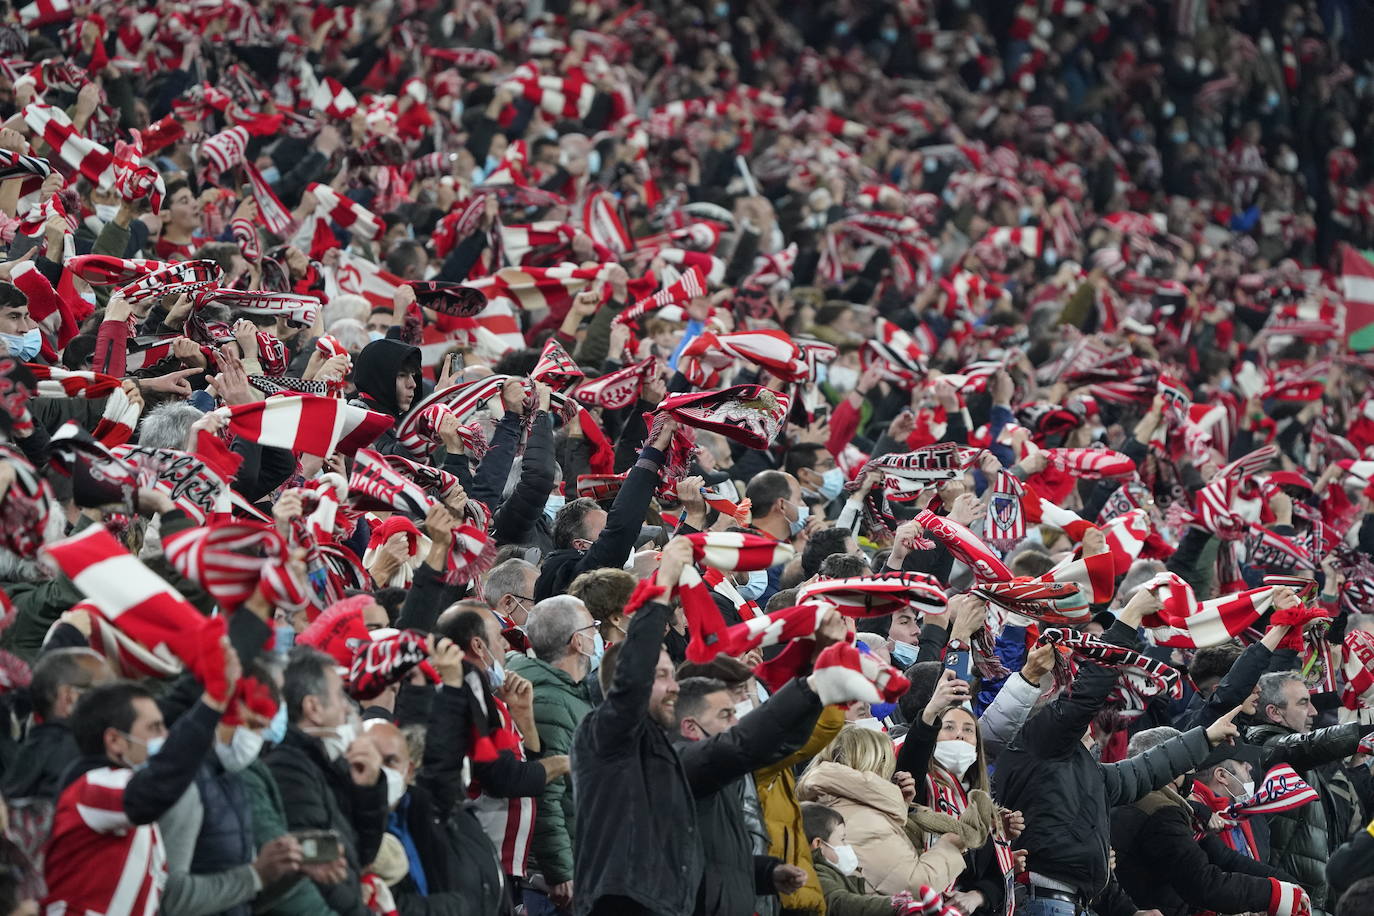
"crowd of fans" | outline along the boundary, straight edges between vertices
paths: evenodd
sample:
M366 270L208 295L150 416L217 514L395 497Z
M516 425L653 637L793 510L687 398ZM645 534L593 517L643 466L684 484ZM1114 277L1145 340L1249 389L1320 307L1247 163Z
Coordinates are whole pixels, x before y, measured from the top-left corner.
M329 914L1127 916L1374 914L1374 322L1374 158L1374 6L1365 0L888 0L645 2L35 0L0 13L0 813L0 914Z

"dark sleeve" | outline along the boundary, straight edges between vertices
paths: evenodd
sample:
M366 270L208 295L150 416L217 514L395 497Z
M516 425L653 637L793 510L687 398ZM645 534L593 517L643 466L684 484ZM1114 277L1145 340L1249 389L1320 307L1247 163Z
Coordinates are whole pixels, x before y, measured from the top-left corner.
M919 636L917 663L928 661L937 661L941 659L943 651L948 641L948 628L928 623L923 625Z
M555 483L555 465L552 443L553 435L551 415L545 411L536 411L526 444L519 480L509 496L496 512L493 521L493 532L497 544L526 543L530 529L541 513Z
M779 865L786 864L780 858L764 855L754 855L752 859L753 865L755 892L757 896L762 896L776 895L777 891L773 881L772 871Z
M1338 847L1331 855L1326 866L1326 875L1331 891L1331 899L1339 899L1350 885L1357 881L1365 878L1374 877L1374 836L1367 828L1358 832L1354 838Z
M919 715L909 725L909 729L897 754L896 761L896 770L908 772L914 777L916 785L915 803L929 804L925 776L929 768L929 762L938 739L939 725L931 726L926 724L923 718Z
M308 185L320 179L325 173L329 159L317 150L312 149L288 170L284 170L282 176L275 185L274 189L284 205L293 208L299 204Z
M546 770L537 760L519 761L511 751L500 751L496 760L485 762L472 761L471 768L474 778L479 781L484 791L493 797L502 798L533 797L542 794L546 784Z
M1190 821L1182 808L1164 808L1145 820L1134 851L1149 863L1148 873L1168 877L1173 889L1194 909L1204 909L1224 913L1267 911L1271 892L1270 879L1224 871L1211 861L1194 839Z
M170 730L162 750L150 758L147 765L131 778L123 793L124 813L135 824L152 824L173 806L192 783L205 755L210 749L221 714L203 703L198 703L185 715L179 718Z
M648 435L648 430L644 418L646 413L653 410L655 406L640 399L627 413L624 425L614 444L614 472L622 473L634 464L640 447Z
M592 747L603 756L616 749L633 745L641 729L649 727L648 708L664 632L670 616L670 605L654 602L642 606L630 616L626 637L621 645L610 688L602 702L584 720L582 727L588 729Z
M422 563L415 571L414 577L397 619L396 626L401 629L416 629L427 633L432 631L439 615L457 598L459 587L448 585L442 581L442 571L436 571L427 563Z
M1214 834L1205 833L1198 842L1204 852L1213 864L1224 871L1264 878L1274 877L1281 881L1296 883L1293 879L1280 870L1268 864L1232 850Z
M630 555L643 524L644 518L659 481L664 455L658 450L646 444L635 467L631 469L608 514L606 525L601 534L576 564L574 575L593 569L622 567Z
M229 640L239 657L242 667L246 671L261 652L269 639L273 634L273 627L246 607L241 607L230 616L227 631Z
M1114 763L1099 765L1104 777L1108 803L1115 805L1130 804L1167 784L1175 778L1199 766L1208 754L1210 746L1203 729L1196 728L1172 738L1139 754Z
M1092 912L1101 916L1133 916L1137 911L1137 907L1119 883L1114 873L1111 873L1105 890L1092 902Z
M358 785L350 781L351 793L351 820L357 839L359 861L364 868L375 860L385 832L388 814L387 803L386 780L384 774L379 774L377 782L372 785Z
M447 282L461 282L467 280L473 267L477 263L482 251L487 247L487 232L475 231L459 242L444 261L436 279Z
M1305 734L1296 733L1278 736L1267 741L1264 746L1265 759L1264 764L1265 770L1277 763L1287 763L1300 773L1321 765L1345 758L1355 753L1362 735L1368 727L1358 722L1321 728Z
M937 542L934 548L910 551L904 559L902 567L903 571L927 573L942 582L948 582L952 571L954 557L943 544Z
M581 364L595 366L605 362L609 351L610 333L614 318L623 310L624 305L612 300L602 305L589 321L584 338L574 352L574 356Z
M589 441L584 437L566 436L556 450L558 463L563 472L564 480L575 482L579 476L591 473L590 460L592 450Z
M752 229L742 228L740 232L725 274L724 285L733 287L737 285L752 271L755 259L759 249L760 234Z
M679 755L694 795L699 798L713 794L731 782L762 767L784 759L803 746L810 737L822 708L818 696L799 678L794 678L752 713L743 717L731 729L701 741L677 744Z
M484 113L471 121L466 145L479 166L484 163L489 152L491 143L499 128L499 124Z
M467 701L464 692L467 688L443 685L436 690L431 704L422 764L416 779L433 795L436 812L443 821L462 802L464 795L463 762L467 755L470 726Z
M1186 716L1179 721L1178 726L1182 731L1192 727L1207 727L1242 703L1248 698L1260 676L1265 672L1270 661L1271 651L1261 643L1257 642L1247 647L1220 682L1212 696L1207 700L1191 715Z
M468 495L494 509L500 505L506 482L519 445L522 426L522 418L509 412L497 423L490 442L489 450L478 465L473 476L473 489Z

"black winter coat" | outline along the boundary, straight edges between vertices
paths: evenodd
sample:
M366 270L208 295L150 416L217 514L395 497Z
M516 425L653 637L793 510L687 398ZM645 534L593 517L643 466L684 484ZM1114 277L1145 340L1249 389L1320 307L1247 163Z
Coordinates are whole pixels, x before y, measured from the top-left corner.
M343 883L330 885L316 884L331 909L344 916L365 916L369 911L360 898L359 881L361 868L375 859L384 832L387 814L385 778L380 777L374 786L356 786L344 761L330 761L321 741L292 726L281 743L267 755L266 762L281 791L288 828L292 831L329 829L339 832L347 858L349 875Z
M1214 835L1205 832L1200 839L1194 839L1198 829L1192 808L1172 788L1153 792L1133 804L1116 808L1112 813L1111 840L1117 855L1116 878L1138 908L1157 908L1166 916L1185 916L1200 909L1222 913L1261 912L1268 910L1271 892L1271 878L1281 878L1277 870L1230 849Z
M755 865L746 844L742 856L727 837L728 798L722 803L717 824L715 809L699 824L698 803L731 791L734 783L756 769L786 757L806 742L821 710L819 699L800 681L792 681L767 702L770 714L753 713L724 734L675 749L662 727L649 718L648 710L663 633L672 613L668 605L651 602L634 613L616 665L614 679L605 700L584 719L575 733L571 753L573 785L579 808L574 840L575 915L587 916L603 897L620 897L662 916L686 916L691 913L750 914L756 888ZM712 874L710 887L702 887L706 858L717 871L729 855L729 873ZM708 893L726 909L703 909ZM704 846L730 841L729 851Z
M391 888L399 911L404 916L484 916L504 912L503 884L496 852L473 814L464 807L447 818L442 818L433 798L420 784L409 788L405 812L406 824L418 850L426 879L428 896L421 895L409 873Z
M7 800L38 798L56 802L61 776L71 761L81 755L65 721L48 722L31 727L27 736L18 746L16 756L4 775L0 796Z
M1263 724L1250 729L1246 736L1251 743L1263 745L1265 750L1262 767L1264 771L1279 763L1287 763L1322 796L1319 800L1292 810L1267 815L1270 834L1269 863L1293 875L1310 895L1314 909L1334 909L1335 901L1329 899L1326 877L1326 861L1346 837L1329 825L1328 806L1332 799L1331 774L1320 769L1325 765L1354 754L1365 727L1353 722L1300 734L1276 723Z
M212 753L207 756L196 776L195 783L202 805L202 825L196 841L189 869L191 874L212 874L251 863L255 857L252 811L241 778L226 771ZM253 909L251 901L221 911L228 916L249 916Z
M520 478L510 494L495 512L493 520L493 534L498 545L534 543L531 535L537 521L542 518L543 509L554 486L556 468L553 451L553 423L550 413L537 410L528 436L522 461Z
M993 780L993 796L1005 807L1023 812L1027 824L1016 845L1027 850L1030 870L1071 886L1092 901L1107 893L1109 816L1111 807L1134 802L1202 762L1209 748L1203 729L1195 729L1135 757L1113 764L1098 764L1080 741L1117 681L1119 670L1083 662L1069 691L1032 716L999 759ZM1094 910L1103 916L1135 912L1128 899L1100 900ZM1108 642L1125 646L1134 643L1135 630L1119 621L1104 636Z

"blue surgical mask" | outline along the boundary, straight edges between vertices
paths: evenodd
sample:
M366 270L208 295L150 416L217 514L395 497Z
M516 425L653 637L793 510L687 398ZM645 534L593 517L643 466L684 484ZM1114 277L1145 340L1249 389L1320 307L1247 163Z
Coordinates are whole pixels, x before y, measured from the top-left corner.
M928 265L931 272L936 275L940 274L944 265L944 259L942 254L938 252L933 252L928 259Z
M835 499L842 491L845 481L844 471L837 466L828 470L823 473L819 491L822 497L827 501Z
M385 335L383 332L373 330L368 332L369 340L371 341L375 341L384 339Z
M730 4L726 0L722 0L714 4L714 14L717 19L724 19L728 17L730 10Z
M1058 262L1058 255L1056 250L1051 247L1045 247L1042 252L1042 259L1046 266L1052 268L1056 266Z
M1023 206L1018 209L1018 219L1020 224L1024 225L1028 223L1033 215L1034 212L1032 207L1028 206Z
M897 29L889 27L881 30L881 37L883 41L889 44L894 44L898 41L899 34Z
M506 673L504 667L499 661L493 660L492 666L487 671L491 686L493 690L500 690L504 683Z
M893 639L890 652L894 665L904 670L916 662L918 655L918 648L902 641Z
M599 667L602 662L605 650L605 642L599 631L593 630L593 648L591 656L589 658L589 675L594 672L598 671Z
M848 34L850 30L850 23L842 19L841 21L837 22L833 28L834 32L837 36L842 37Z
M279 181L281 177L281 173L277 167L273 165L261 170L261 178L269 185L273 185Z
M554 520L558 512L566 503L566 497L560 493L551 493L546 502L543 511L546 518L551 522Z
M20 335L6 334L0 333L0 338L7 346L9 355L21 361L29 361L38 355L42 345L41 331L36 327Z
M764 594L768 585L768 574L766 569L749 571L748 580L744 585L736 584L735 587L740 595L748 601L757 601Z
M264 741L271 744L280 744L284 739L287 728L287 719L286 706L284 702L278 704L277 712L263 733Z
M1175 143L1180 145L1187 142L1189 138L1188 132L1184 131L1176 131L1171 134L1171 140Z
M794 536L800 533L809 517L809 508L804 502L797 507L797 519L789 522L790 535Z

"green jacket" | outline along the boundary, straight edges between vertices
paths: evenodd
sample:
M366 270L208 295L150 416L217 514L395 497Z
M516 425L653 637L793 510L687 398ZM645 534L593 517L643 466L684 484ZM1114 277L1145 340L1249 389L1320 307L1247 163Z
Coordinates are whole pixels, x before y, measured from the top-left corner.
M266 843L288 833L282 797L276 782L266 764L260 758L239 774L244 786L246 797L251 807L254 846L259 849ZM304 879L297 881L290 889L274 899L268 908L257 911L258 916L269 914L273 916L328 916L336 911L329 908L313 881Z
M576 727L592 709L586 685L574 682L569 675L544 661L526 656L512 655L509 664L510 670L531 681L534 693L533 710L543 756L570 754ZM570 776L565 776L548 784L536 801L536 818L531 847L535 862L549 886L573 879L573 858L572 839L575 828L575 807Z
M830 916L891 916L894 910L892 897L878 894L870 887L860 874L845 876L826 859L820 850L812 850L813 864L823 892L825 901L825 912Z

